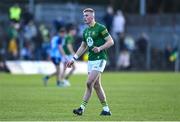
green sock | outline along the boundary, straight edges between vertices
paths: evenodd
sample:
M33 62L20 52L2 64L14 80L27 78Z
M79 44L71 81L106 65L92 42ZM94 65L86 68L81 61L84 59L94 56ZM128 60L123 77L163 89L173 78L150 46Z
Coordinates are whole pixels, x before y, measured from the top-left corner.
M68 74L65 78L67 81L69 79L69 75Z
M80 106L83 110L84 110L87 105L88 102L83 100Z
M107 102L106 101L102 101L104 102L101 102L102 106L103 107L108 106Z

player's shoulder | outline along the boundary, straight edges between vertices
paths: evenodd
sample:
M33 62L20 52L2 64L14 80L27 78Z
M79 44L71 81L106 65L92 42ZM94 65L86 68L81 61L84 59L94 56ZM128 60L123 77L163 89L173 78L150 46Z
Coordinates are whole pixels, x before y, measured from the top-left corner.
M86 32L88 29L88 27L86 27L83 32Z
M96 22L96 25L100 28L106 28L105 25L104 25L100 23Z
M65 37L66 40L70 38L70 35L68 33Z
M59 38L59 36L55 35L50 39L53 40L58 40Z
M66 42L73 41L74 40L72 35L68 34L65 39Z
M83 31L83 35L87 32L88 28L87 26Z

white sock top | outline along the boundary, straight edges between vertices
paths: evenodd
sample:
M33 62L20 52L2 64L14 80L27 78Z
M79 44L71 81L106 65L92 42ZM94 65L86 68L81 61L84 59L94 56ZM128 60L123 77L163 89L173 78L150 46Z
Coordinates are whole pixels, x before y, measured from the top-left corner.
M110 110L108 106L104 106L103 109L104 111L109 112Z
M80 105L80 106L83 110L84 112L85 106L84 105Z

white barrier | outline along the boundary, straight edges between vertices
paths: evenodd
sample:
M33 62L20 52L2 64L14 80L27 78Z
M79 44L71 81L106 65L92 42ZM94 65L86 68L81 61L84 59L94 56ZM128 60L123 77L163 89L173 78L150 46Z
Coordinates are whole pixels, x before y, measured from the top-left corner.
M51 61L6 61L6 65L9 70L12 74L50 74L56 71L55 68L55 67ZM86 62L79 61L75 63L76 69L74 73L75 74L87 74L87 62ZM71 69L69 68L68 67L67 72ZM61 63L61 70L63 65Z

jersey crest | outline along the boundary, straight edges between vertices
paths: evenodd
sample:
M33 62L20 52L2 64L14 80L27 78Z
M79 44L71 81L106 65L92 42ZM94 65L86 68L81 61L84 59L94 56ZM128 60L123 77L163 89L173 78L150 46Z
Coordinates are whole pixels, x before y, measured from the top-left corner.
M92 38L90 37L88 37L86 41L87 41L87 43L88 47L89 47L93 46L93 42L94 43Z

